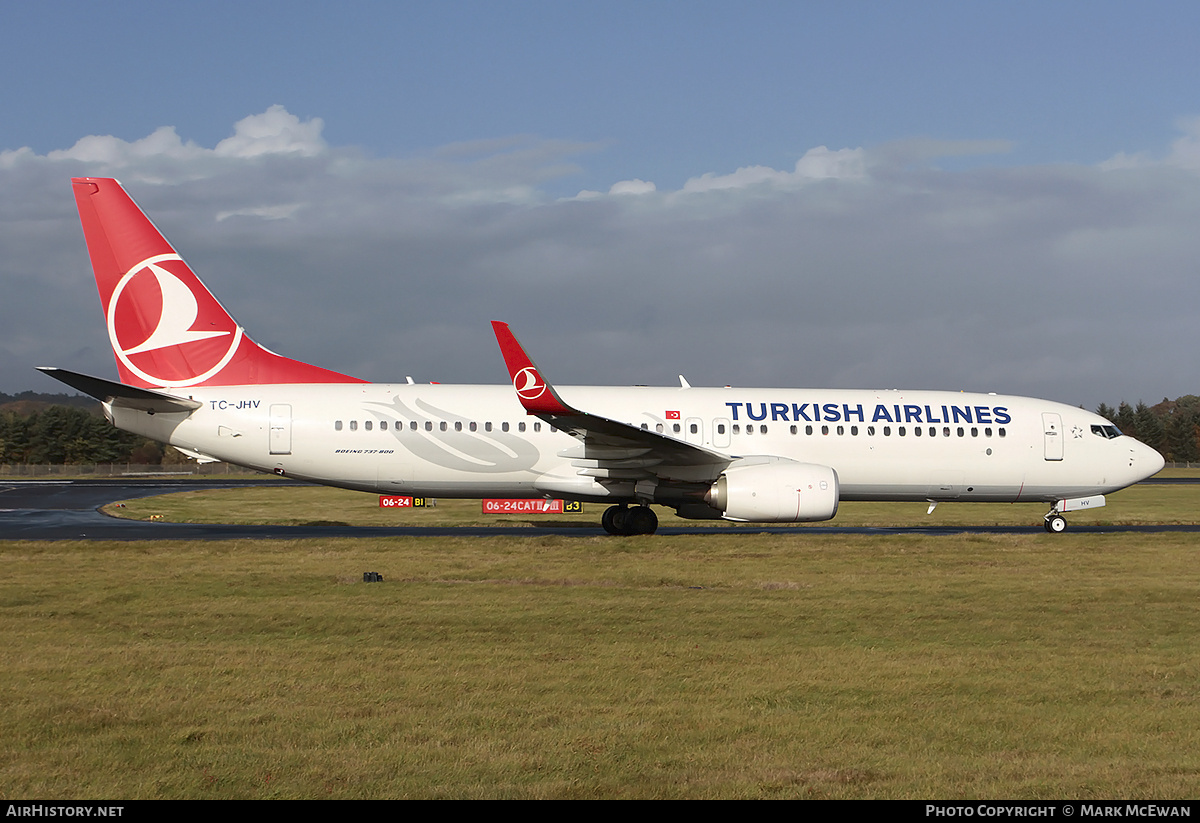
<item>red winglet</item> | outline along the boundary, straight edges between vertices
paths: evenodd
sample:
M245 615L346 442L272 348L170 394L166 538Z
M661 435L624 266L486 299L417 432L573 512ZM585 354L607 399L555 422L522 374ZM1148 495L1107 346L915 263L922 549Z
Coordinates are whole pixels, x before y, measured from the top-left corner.
M508 324L492 320L492 325L515 390L523 406L529 414L570 415L578 412L563 402L553 387L544 378L509 328Z

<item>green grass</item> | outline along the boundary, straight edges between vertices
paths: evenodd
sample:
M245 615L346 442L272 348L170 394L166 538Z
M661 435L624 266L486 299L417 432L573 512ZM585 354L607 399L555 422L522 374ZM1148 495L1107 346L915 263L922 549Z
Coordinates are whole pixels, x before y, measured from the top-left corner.
M1190 798L1200 789L1200 587L1195 535L841 536L799 532L781 535L745 534L643 538L563 537L337 539L325 541L0 542L0 797L149 798L402 797L643 797ZM382 572L384 583L363 584L363 571Z

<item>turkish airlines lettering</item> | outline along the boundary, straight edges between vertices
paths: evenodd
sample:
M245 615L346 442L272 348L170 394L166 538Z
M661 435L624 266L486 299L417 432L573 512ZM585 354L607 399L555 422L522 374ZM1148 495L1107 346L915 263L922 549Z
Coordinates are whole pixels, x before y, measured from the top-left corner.
M765 522L823 521L834 517L841 500L922 501L934 506L943 501L1046 502L1046 530L1064 531L1064 512L1104 505L1104 496L1160 471L1164 458L1097 415L1070 406L1031 398L963 393L847 390L694 388L681 378L680 388L555 387L540 371L505 323L492 323L511 386L373 384L274 354L253 343L114 179L78 178L72 183L121 382L50 368L44 372L101 400L113 425L174 446L192 456L366 492L415 497L536 498L609 503L601 522L610 534L649 534L658 529L651 503L669 506L685 518Z

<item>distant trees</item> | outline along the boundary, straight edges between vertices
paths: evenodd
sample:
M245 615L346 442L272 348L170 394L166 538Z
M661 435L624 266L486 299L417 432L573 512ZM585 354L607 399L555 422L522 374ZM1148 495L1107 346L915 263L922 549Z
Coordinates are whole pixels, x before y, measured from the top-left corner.
M1123 400L1115 409L1102 403L1097 409L1098 414L1113 422L1122 432L1131 435L1157 450L1170 462L1200 462L1200 396L1186 395L1174 400L1166 399L1151 407L1140 401L1134 408Z
M163 447L146 438L116 429L95 411L76 406L50 405L24 400L0 408L0 463L25 464L162 463ZM93 401L89 404L94 410L97 404ZM27 409L31 406L39 407L31 411Z

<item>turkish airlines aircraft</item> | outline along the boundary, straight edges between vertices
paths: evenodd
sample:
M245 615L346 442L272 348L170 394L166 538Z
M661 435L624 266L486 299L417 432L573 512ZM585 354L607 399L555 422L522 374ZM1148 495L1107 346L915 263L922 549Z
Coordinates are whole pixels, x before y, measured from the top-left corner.
M602 525L611 534L649 534L658 527L650 502L670 506L685 518L765 522L823 521L834 517L840 500L923 501L932 508L942 501L1047 502L1046 530L1059 533L1067 527L1063 512L1104 506L1104 495L1135 483L1161 470L1164 458L1093 413L1058 403L1022 397L942 392L788 389L692 388L681 378L680 388L552 387L504 323L492 323L512 386L374 384L283 357L258 346L222 307L114 179L80 178L72 183L120 377L119 383L48 367L42 371L102 401L108 419L117 427L170 444L189 455L361 491L435 497L555 497L610 504Z

